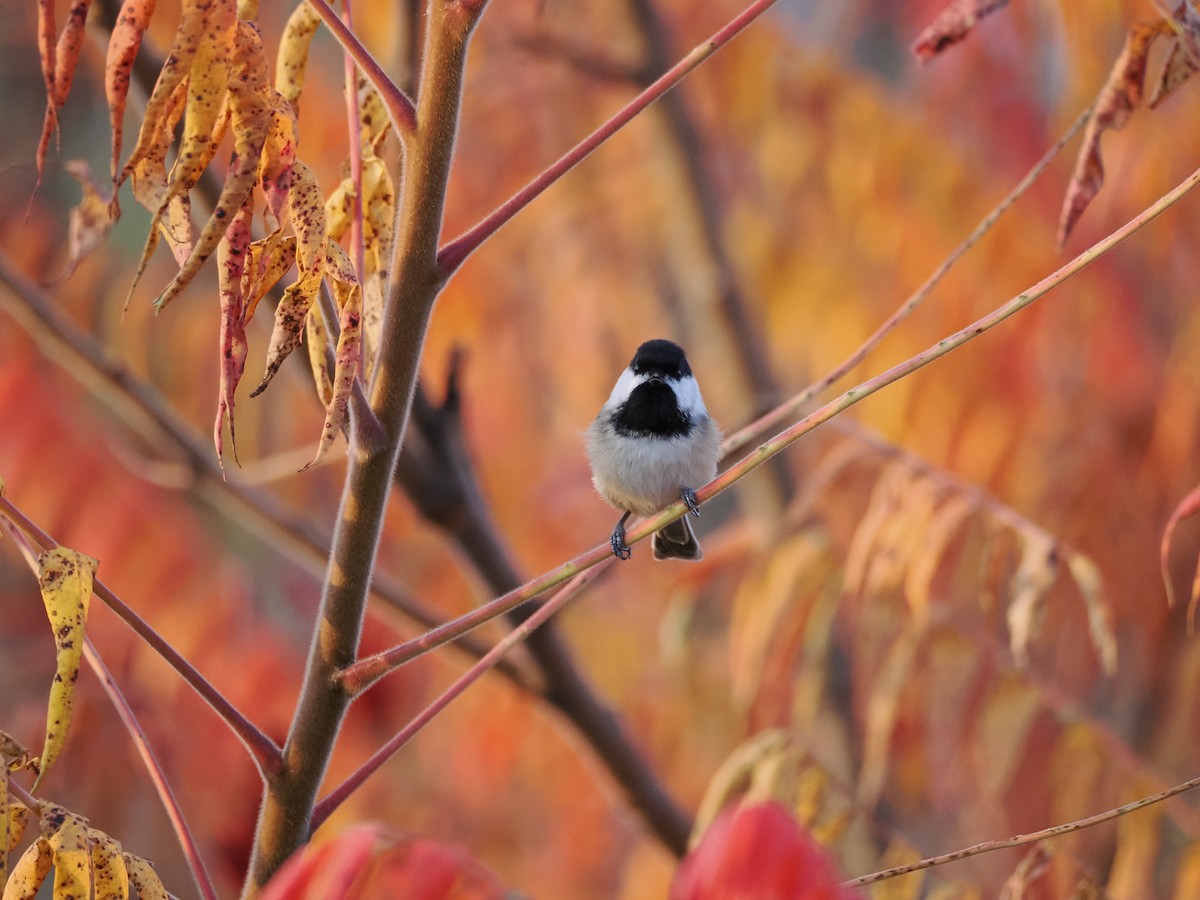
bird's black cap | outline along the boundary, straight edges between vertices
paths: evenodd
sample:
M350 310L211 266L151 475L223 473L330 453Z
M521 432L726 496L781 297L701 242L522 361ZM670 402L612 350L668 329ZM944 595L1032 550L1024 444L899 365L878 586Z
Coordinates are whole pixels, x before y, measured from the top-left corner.
M673 342L663 339L655 339L643 343L636 352L629 366L636 373L656 372L673 379L681 379L692 374L683 349Z

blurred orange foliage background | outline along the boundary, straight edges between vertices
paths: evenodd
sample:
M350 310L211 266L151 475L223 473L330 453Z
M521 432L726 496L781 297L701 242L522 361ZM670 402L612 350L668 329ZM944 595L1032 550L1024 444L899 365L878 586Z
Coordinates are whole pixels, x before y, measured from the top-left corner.
M867 401L801 443L709 505L698 525L707 556L700 566L653 565L645 544L560 619L566 640L672 793L695 810L720 764L745 741L775 727L789 734L795 808L827 832L847 875L1087 816L1197 775L1200 652L1179 609L1167 608L1157 545L1172 507L1200 480L1200 315L1192 298L1200 202L1192 196L1026 312ZM728 433L838 364L923 280L1094 99L1132 21L1156 14L1149 3L1014 2L933 63L918 67L907 47L943 5L936 1L800 3L773 9L681 86L728 259L781 396L755 396L716 302L720 280L670 124L656 105L532 204L467 262L439 299L423 361L426 387L437 398L454 347L466 351L462 391L470 449L496 522L525 573L536 574L605 540L615 516L592 491L580 436L641 340L668 336L685 345L712 412ZM138 437L108 400L73 377L70 359L26 330L0 302L0 467L10 498L61 542L100 559L99 575L269 734L282 740L297 693L322 575L201 490L173 451ZM365 818L464 846L508 883L537 897L662 897L676 862L640 825L584 743L540 702L491 677L438 718L328 822L318 839ZM462 233L633 96L647 45L628 4L492 3L472 43L443 238ZM160 250L125 316L121 311L149 217L131 208L106 243L51 293L56 304L205 435L217 402L216 270L213 266L159 317L148 306L172 270ZM255 771L236 739L173 673L98 603L88 629L141 718L223 891L241 884L261 793ZM6 136L0 156L0 252L33 281L50 282L66 266L66 216L79 191L58 161L81 157L108 170L101 52L90 42L63 117L61 145L26 216L43 101L32 4L19 5L0 36ZM1058 268L1054 230L1077 142L852 378L859 381L935 343ZM190 877L132 748L89 672L67 749L43 791L156 863L171 890L188 896ZM1192 896L1200 880L1200 815L1187 797L1057 841L1037 896L1066 897L1083 881L1106 885L1107 897ZM345 467L340 442L324 466L304 473L323 415L299 358L255 401L238 392L238 479L258 479L300 519L329 532ZM1072 255L1125 222L1195 169L1194 84L1104 139L1107 182L1067 245ZM1119 644L1118 673L1103 673L1074 583L1060 572L1022 667L1011 655L1005 614L1023 537L1002 508L1096 562ZM0 541L0 727L37 746L54 651L33 578L9 541ZM449 618L491 597L459 551L396 493L377 567ZM352 709L329 772L335 784L466 667L463 654L444 649L395 673ZM300 115L300 155L331 188L346 154L340 52L320 34ZM1013 849L932 870L922 883L953 896L994 896L1024 854ZM739 11L737 3L656 0L673 61ZM392 72L403 47L394 4L359 4L356 29ZM923 594L911 588L937 509L966 494L977 499L960 528L941 538ZM416 633L398 614L380 607L365 629L363 652L380 650ZM1200 529L1182 525L1171 561L1177 591L1191 582ZM250 326L249 384L260 364L271 324L264 314ZM264 3L261 26L271 52L287 11ZM158 54L170 38L172 10L161 9L150 37Z

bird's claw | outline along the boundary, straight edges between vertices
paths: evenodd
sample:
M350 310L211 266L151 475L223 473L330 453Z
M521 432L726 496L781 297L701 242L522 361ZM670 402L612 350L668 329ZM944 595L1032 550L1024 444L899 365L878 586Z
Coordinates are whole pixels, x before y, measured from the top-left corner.
M632 553L632 549L625 541L625 529L623 523L619 523L614 529L610 538L610 544L613 553L618 559L627 560L631 558Z
M684 488L682 492L682 499L691 513L696 517L700 517L699 502L697 497L695 491L690 488Z

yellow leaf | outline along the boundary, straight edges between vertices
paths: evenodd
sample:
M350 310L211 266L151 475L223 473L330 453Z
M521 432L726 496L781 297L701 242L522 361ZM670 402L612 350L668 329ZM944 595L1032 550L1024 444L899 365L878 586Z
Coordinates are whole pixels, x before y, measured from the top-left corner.
M977 772L981 773L978 791L982 801L986 803L1000 800L1009 787L1028 748L1028 737L1042 707L1042 701L1037 691L1015 677L999 681L982 702L980 711L975 714L978 752Z
M275 89L292 104L297 104L304 85L310 44L320 23L319 17L306 0L301 0L287 21L279 46L276 64Z
M123 856L130 882L137 891L139 900L169 900L169 896L161 879L158 875L150 861L138 856L125 852Z
M860 802L869 809L877 803L887 783L887 775L895 757L891 752L893 734L900 711L900 698L912 671L921 642L915 623L906 623L889 648L871 688L866 714L863 754L857 793Z
M142 124L135 146L118 179L118 184L131 174L135 174L135 197L153 212L160 207L165 196L155 203L147 205L139 194L136 184L136 170L142 162L152 157L165 159L167 149L173 137L174 123L182 113L187 91L187 78L207 23L212 4L206 0L185 0L171 50L166 59L144 111Z
M187 193L194 187L216 153L218 139L214 139L218 121L229 83L237 21L235 3L231 0L217 0L211 4L205 27L199 36L188 76L185 125L178 152L171 174L171 194Z
M98 561L65 547L57 547L39 556L39 586L53 632L56 646L56 672L51 689L45 743L40 762L40 770L33 787L35 791L63 748L72 716L75 684L79 671L83 648L84 632Z
M7 823L7 831L8 835L5 854L12 852L19 843L27 826L30 814L30 810L20 802L8 803L4 818Z
M5 885L2 900L33 900L37 895L53 864L53 854L47 841L39 837L22 855L14 867L8 881Z
M294 235L284 237L279 234L275 234L251 243L245 276L249 283L245 291L247 298L246 323L252 319L257 306L262 297L277 284L291 268L295 261L296 239Z
M90 827L87 831L87 836L90 842L93 871L94 893L95 900L127 900L129 893L129 880L121 845L107 834Z
M306 317L306 341L310 365L318 396L323 406L327 408L333 398L333 388L329 370L327 350L327 333L321 306L316 304Z
M314 174L304 162L298 160L293 167L291 185L288 197L289 216L297 236L297 259L301 273L320 272L326 258L325 248L327 231L327 217L321 191Z
M58 805L43 801L39 806L39 816L42 835L52 852L55 871L54 900L80 900L91 897L92 871L92 857L87 834L88 830L86 820Z
M17 740L4 732L0 730L0 756L5 757L5 766L8 771L15 771L27 768L35 768L36 761L32 757L29 750Z
M304 274L285 290L283 297L276 308L274 325L268 348L265 375L259 386L250 394L253 398L264 391L283 362L298 345L305 320L312 306L321 282L321 273L317 272Z
M966 520L976 509L976 501L969 493L963 492L954 495L939 507L932 515L917 545L913 550L913 556L905 574L904 587L907 602L915 617L921 622L926 618L931 604L931 588L934 577L952 540L961 534Z
M871 889L871 900L916 900L923 895L923 883L926 875L922 870L875 884ZM900 838L890 843L880 860L880 868L890 868L914 863L920 860L921 856L913 847Z

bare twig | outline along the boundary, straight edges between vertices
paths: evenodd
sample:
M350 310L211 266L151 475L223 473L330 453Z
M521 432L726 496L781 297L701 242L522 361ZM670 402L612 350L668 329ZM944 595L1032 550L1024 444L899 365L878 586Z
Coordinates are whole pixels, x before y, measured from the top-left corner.
M866 875L844 882L842 886L863 886L997 850L1017 847L1045 840L1097 825L1161 802L1200 786L1200 777L1174 786L1158 793L1084 819L1051 827L1034 833L1018 835L1010 838L987 841L956 851Z

